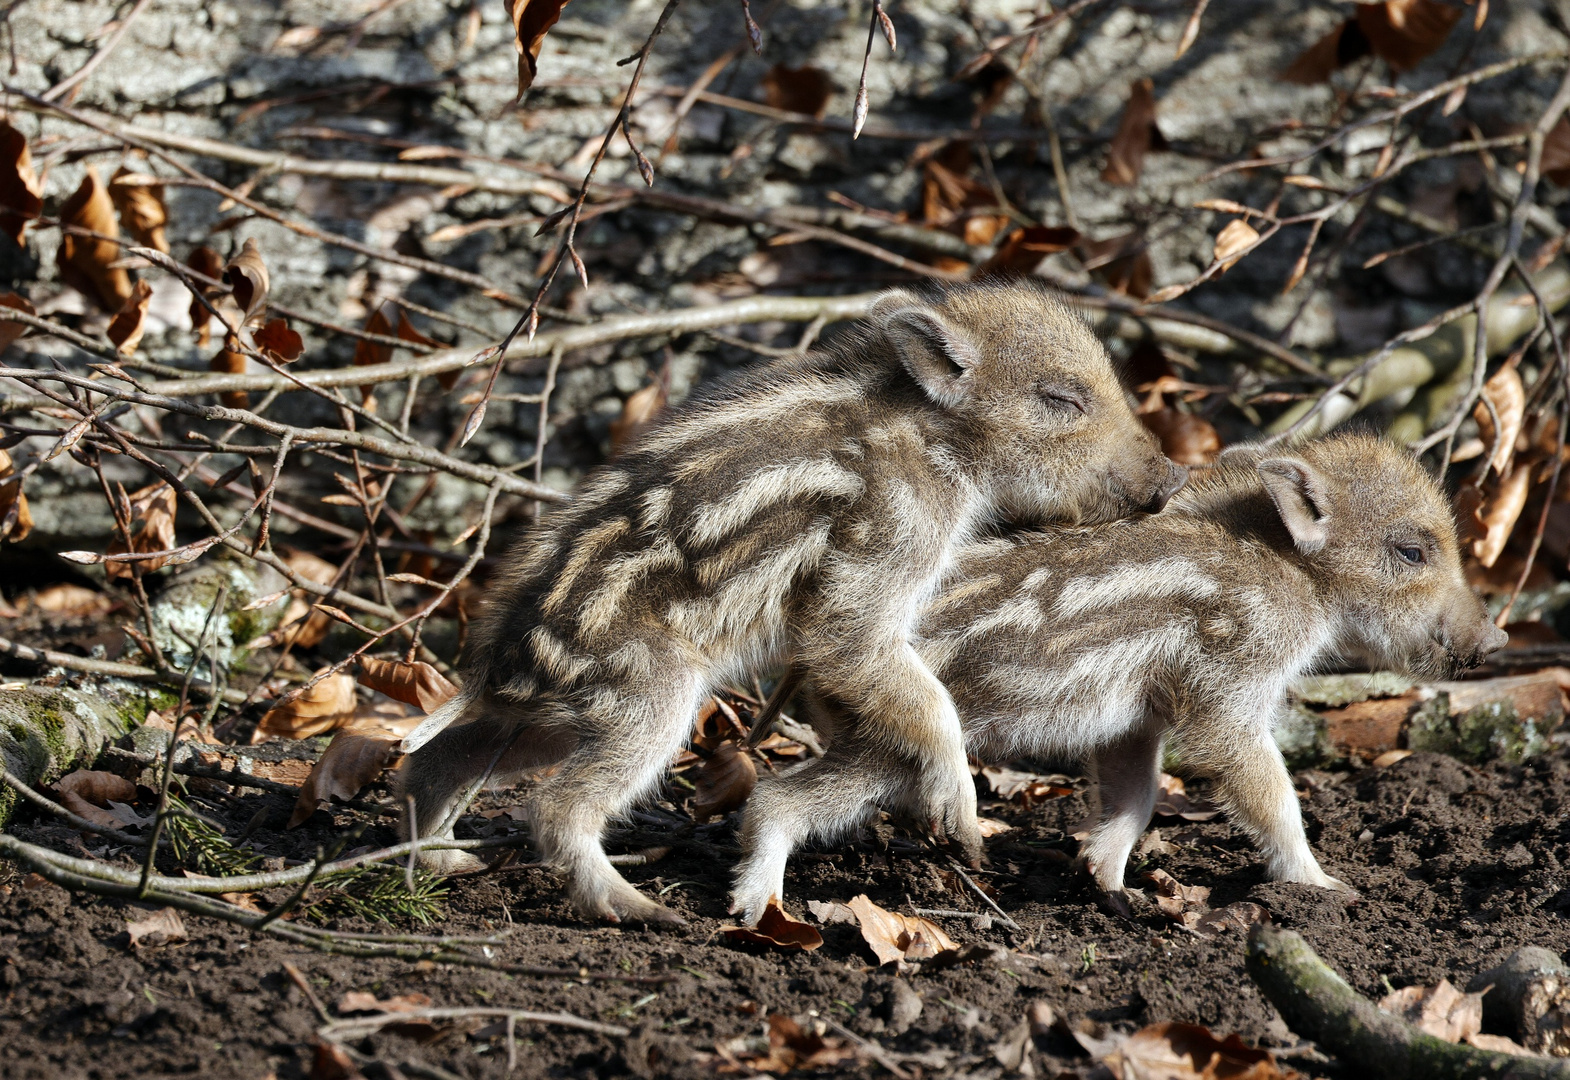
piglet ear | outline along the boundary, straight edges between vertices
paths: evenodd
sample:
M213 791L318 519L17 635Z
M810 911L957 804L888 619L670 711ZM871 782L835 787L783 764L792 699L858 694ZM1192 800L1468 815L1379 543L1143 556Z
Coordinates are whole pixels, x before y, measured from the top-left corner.
M980 354L974 343L961 331L950 323L934 308L917 300L909 294L897 292L886 297L873 308L873 318L898 353L905 368L933 401L946 408L955 408L964 401L970 390L969 372L979 362Z
M1256 467L1282 520L1291 534L1298 549L1308 555L1323 548L1328 539L1330 522L1326 498L1326 487L1322 475L1305 461L1297 457L1275 457L1260 461Z

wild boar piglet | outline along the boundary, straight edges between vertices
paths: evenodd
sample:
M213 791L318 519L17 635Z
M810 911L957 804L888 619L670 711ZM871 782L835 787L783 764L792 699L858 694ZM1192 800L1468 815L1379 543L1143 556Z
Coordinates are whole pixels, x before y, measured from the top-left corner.
M1195 477L1162 513L1093 528L1021 532L967 546L920 622L917 651L953 695L970 753L994 761L1025 755L1087 759L1097 794L1091 834L1081 851L1101 887L1120 890L1128 854L1153 813L1163 741L1170 737L1187 769L1213 777L1226 812L1255 840L1274 879L1340 888L1319 866L1306 840L1293 784L1271 734L1293 678L1339 659L1428 679L1452 677L1506 641L1464 579L1451 509L1441 489L1406 450L1365 435L1337 435L1288 451L1241 447ZM797 843L834 837L874 807L902 810L906 789L887 782L890 747L870 740L835 693L814 682L809 709L833 739L826 757L759 784L747 807L733 909L753 921L782 889L785 861ZM905 755L919 769L919 749Z
M450 724L405 761L402 788L416 803L416 835L444 835L476 786L558 761L527 801L534 838L545 860L564 871L573 900L585 914L670 922L672 914L621 878L600 846L604 825L654 789L690 733L697 707L715 687L792 658L809 664L823 687L853 705L869 740L916 749L908 758L888 758L882 783L907 790L909 808L925 824L979 855L974 793L957 716L947 693L912 647L909 631L957 546L1000 519L1096 521L1159 508L1185 479L1134 416L1103 347L1085 324L1048 293L1027 285L982 284L925 295L900 290L882 296L861 328L810 354L760 366L708 398L681 409L580 485L571 504L555 512L510 555L471 639L462 694L433 717L415 742ZM452 869L461 859L432 852L433 863Z

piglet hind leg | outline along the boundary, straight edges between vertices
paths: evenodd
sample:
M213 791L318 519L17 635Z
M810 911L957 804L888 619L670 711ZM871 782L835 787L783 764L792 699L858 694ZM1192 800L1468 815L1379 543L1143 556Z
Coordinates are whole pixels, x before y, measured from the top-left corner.
M679 915L639 892L620 875L601 846L606 823L621 816L657 787L690 731L702 688L696 678L682 680L677 673L668 673L652 685L597 690L572 723L581 740L553 774L539 783L528 805L532 831L543 860L564 873L570 898L584 915L614 922L628 921L660 926L686 925Z
M1273 880L1308 884L1328 889L1347 890L1348 885L1322 871L1308 843L1304 829L1300 806L1290 774L1266 725L1251 723L1227 727L1222 738L1211 737L1195 756L1198 765L1215 777L1220 798L1232 821L1247 832L1266 859L1268 873Z
M825 758L804 763L776 777L761 780L747 804L740 837L744 855L736 869L730 909L747 925L757 924L770 900L784 900L784 873L791 854L810 839L833 840L861 823L876 804L886 801L887 792L870 781L858 758L841 742L834 743Z
M1163 737L1163 726L1151 721L1118 741L1097 749L1090 763L1094 787L1093 806L1095 821L1089 837L1081 847L1080 860L1100 888L1112 894L1123 890L1125 867L1135 844L1151 819L1159 785L1159 766Z

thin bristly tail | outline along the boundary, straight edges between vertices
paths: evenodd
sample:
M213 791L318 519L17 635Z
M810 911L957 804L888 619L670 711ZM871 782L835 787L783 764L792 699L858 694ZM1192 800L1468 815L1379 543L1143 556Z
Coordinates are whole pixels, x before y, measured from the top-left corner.
M403 753L409 754L418 750L452 724L465 710L472 701L471 695L460 692L433 711L408 735L402 740L401 747Z

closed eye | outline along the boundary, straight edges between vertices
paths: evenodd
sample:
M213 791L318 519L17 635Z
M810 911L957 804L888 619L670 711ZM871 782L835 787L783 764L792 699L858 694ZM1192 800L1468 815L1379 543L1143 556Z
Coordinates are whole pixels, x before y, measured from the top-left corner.
M1058 390L1044 389L1040 391L1041 398L1049 407L1073 411L1081 415L1087 414L1088 410L1084 400L1073 393Z

